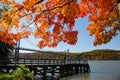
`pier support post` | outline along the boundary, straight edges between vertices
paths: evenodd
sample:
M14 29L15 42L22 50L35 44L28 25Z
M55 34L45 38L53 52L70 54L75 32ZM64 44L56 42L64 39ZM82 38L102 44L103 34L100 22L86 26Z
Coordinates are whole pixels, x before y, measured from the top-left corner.
M75 69L75 74L78 74L79 72L78 66L76 64Z
M82 66L80 66L80 73L84 72L83 71Z
M43 69L43 77L46 77L47 70L47 66L44 66Z
M55 68L53 65L52 70L52 76L54 76L55 71L54 67Z

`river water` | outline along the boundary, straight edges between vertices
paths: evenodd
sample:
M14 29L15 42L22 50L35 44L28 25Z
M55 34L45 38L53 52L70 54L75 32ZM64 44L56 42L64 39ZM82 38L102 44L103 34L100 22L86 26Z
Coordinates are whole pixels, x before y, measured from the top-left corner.
M53 79L49 77L50 78L44 79L44 80L120 80L120 61L118 60L119 61L113 60L109 61L105 60L106 61L90 61L88 62L90 66L91 70L91 72L89 73L83 74L79 74L71 76L61 78ZM41 78L37 79L34 80L43 80L43 79L39 79Z
M112 60L114 61L89 61L89 64L91 69L91 73L87 74L80 74L72 76L62 78L59 80L120 80L120 61L116 61Z

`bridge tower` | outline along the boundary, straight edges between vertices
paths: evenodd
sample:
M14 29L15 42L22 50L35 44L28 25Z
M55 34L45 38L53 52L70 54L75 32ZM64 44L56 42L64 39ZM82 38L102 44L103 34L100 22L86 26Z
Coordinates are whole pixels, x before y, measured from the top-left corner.
M15 58L18 59L19 59L19 54L20 44L20 40L18 40L15 47Z

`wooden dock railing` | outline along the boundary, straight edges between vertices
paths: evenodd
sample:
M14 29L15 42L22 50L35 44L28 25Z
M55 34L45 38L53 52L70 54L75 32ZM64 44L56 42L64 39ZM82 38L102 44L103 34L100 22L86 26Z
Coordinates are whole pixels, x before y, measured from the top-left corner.
M21 64L23 64L30 69L31 72L34 72L34 74L41 75L45 77L46 77L48 73L52 74L54 77L55 73L59 73L62 76L70 74L79 73L83 73L87 72L86 73L90 72L90 68L88 63L87 60L70 59L65 60L59 59L41 59L25 58L18 58L20 59L12 58L7 59L9 60L0 59L0 69L4 69L5 71L9 73L11 69L12 69L12 70L16 68Z
M88 63L87 60L84 60L72 59L65 60L61 59L40 59L26 58L20 58L18 59L14 58L10 58L7 60L0 59L0 63L3 62L2 64L4 64L5 61L7 64L8 65L17 65L21 64L28 65L58 65L71 64L87 64Z

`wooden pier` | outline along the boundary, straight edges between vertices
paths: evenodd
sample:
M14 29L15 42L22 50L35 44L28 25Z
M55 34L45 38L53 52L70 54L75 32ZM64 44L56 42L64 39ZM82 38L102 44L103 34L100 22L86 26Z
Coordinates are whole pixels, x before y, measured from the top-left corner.
M55 59L39 59L23 58L16 59L14 58L9 58L9 62L6 64L2 63L1 65L0 63L0 69L5 69L6 72L10 72L11 69L15 69L21 64L23 64L30 69L31 72L34 72L35 76L36 74L39 75L40 75L44 77L48 75L49 74L51 74L51 76L54 76L57 72L61 77L64 76L80 73L88 73L90 72L90 68L88 62L85 60L81 60L73 59L72 61L72 59L65 61L67 60ZM0 62L2 61L4 60L0 60Z

